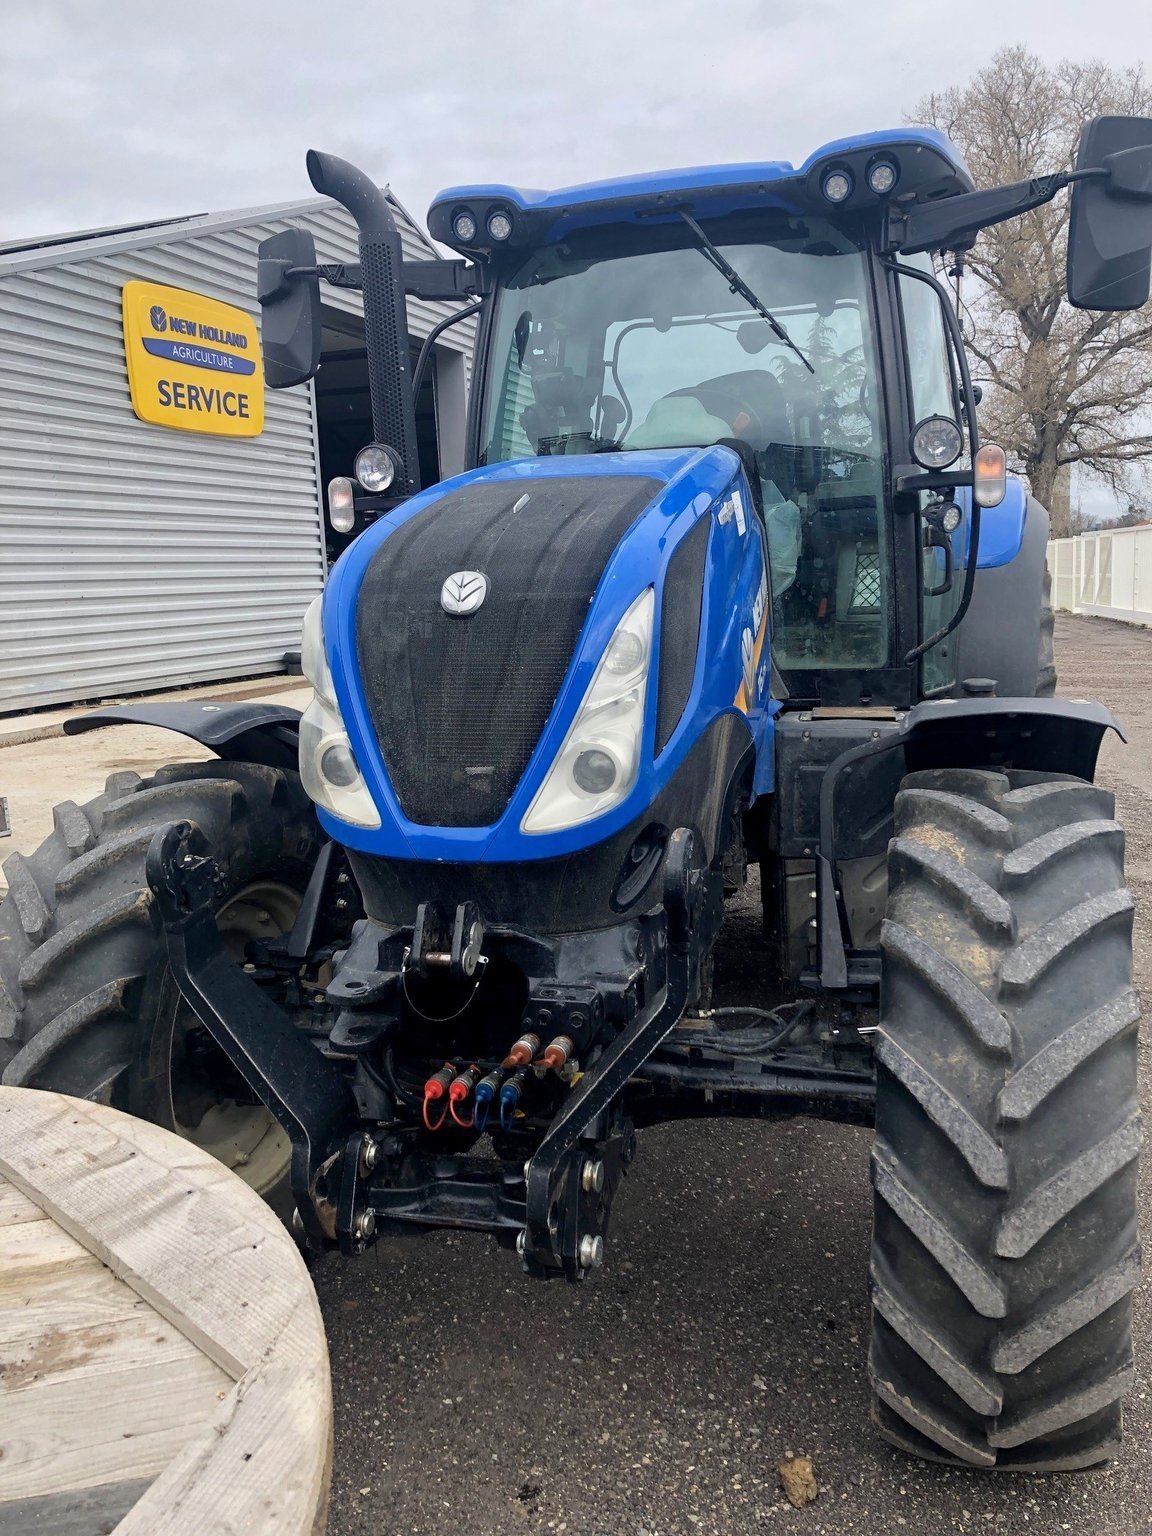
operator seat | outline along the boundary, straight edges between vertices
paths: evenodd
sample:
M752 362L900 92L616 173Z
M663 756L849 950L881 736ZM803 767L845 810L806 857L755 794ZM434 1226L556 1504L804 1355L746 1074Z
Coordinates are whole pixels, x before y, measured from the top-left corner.
M791 445L793 441L792 429L788 418L785 392L779 381L767 369L748 369L722 375L676 391L669 397L690 396L700 401L710 413L729 422L733 434L748 442L756 453L765 452L772 443Z
M757 456L762 480L773 482L786 499L794 500L797 492L811 490L818 476L811 475L811 452L797 450L786 390L779 380L767 369L755 368L731 372L674 392L668 399L686 396L696 399L712 414L730 422L731 434L748 443Z

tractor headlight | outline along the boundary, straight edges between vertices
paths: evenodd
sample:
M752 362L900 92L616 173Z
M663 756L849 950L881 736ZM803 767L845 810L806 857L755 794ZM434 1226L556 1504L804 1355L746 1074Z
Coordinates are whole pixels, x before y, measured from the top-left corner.
M606 649L565 740L522 822L521 830L528 835L564 830L588 821L617 806L631 790L638 776L652 643L654 588L649 588L630 606Z
M381 444L373 443L361 449L356 456L354 464L354 476L364 490L371 494L381 494L387 491L395 479L397 471L397 457L391 448Z
M950 418L939 415L924 418L916 427L911 438L911 452L917 463L929 470L942 470L950 466L960 457L964 443L963 435L958 424Z
M823 179L822 186L823 194L830 203L837 204L842 203L851 195L854 183L849 171L842 169L835 169L827 172Z
M336 702L334 686L324 646L321 618L322 597L315 598L304 617L301 662L304 675L313 687L314 697L301 718L299 729L299 762L302 785L314 803L344 821L366 828L380 827L380 817L358 767Z

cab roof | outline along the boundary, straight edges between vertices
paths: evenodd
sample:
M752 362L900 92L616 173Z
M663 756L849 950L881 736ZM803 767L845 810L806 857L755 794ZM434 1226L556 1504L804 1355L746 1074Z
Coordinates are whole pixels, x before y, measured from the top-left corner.
M484 238L485 219L499 206L531 227L536 238L557 238L557 226L618 221L634 209L655 211L662 203L691 204L702 212L718 214L749 203L798 211L803 207L828 206L820 193L824 180L833 169L847 169L853 181L853 193L844 206L852 212L879 205L881 199L867 188L866 170L879 159L892 160L899 174L889 197L904 201L921 201L971 191L974 184L960 153L946 135L933 128L921 126L882 130L831 141L816 150L798 166L785 161L753 162L649 172L551 190L521 188L497 183L452 187L436 195L429 212L429 228L434 238L462 251L491 248L492 242ZM454 237L452 221L462 207L477 215L478 239L467 246Z

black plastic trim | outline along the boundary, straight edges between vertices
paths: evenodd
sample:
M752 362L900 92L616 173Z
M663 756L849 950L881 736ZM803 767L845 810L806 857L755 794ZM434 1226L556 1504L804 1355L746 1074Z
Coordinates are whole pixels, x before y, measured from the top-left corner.
M196 701L113 706L67 720L62 728L68 736L116 725L143 725L176 732L216 752L221 758L296 769L298 754L298 729L301 712L291 707L257 702L214 703Z

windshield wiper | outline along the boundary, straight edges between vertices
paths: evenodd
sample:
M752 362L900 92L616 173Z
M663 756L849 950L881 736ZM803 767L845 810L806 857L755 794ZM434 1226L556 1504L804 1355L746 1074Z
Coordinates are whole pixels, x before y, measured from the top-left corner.
M810 373L814 374L815 370L808 359L793 341L782 323L773 315L747 283L731 265L690 213L682 208L676 211L697 237L701 252L727 281L732 293L739 296L767 322L779 340L785 344L795 354Z

